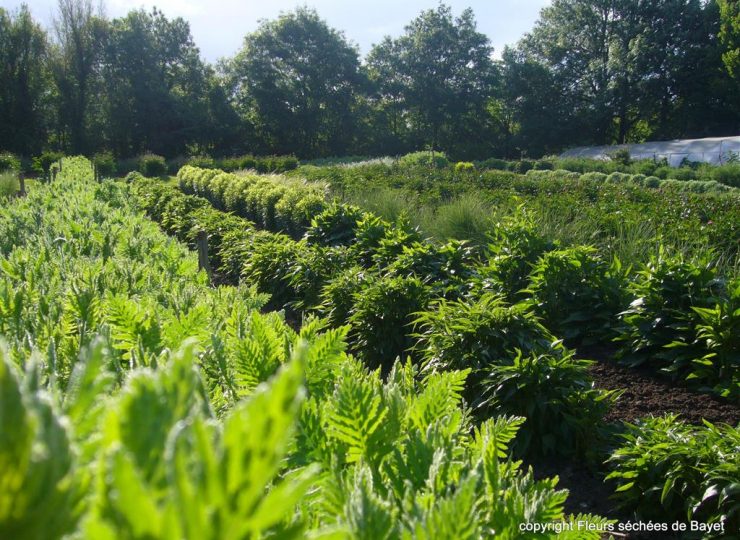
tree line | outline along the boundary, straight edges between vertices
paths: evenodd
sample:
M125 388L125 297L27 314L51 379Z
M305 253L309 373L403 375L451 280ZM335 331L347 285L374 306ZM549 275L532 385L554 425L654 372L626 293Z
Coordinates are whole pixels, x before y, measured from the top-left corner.
M133 10L124 17L109 19L88 0L60 0L52 28L42 28L25 4L13 12L0 8L0 149L29 156L49 149L88 155L105 150L123 158L149 151L169 157L179 155L292 154L305 158L346 155L393 155L424 148L440 149L458 159L537 156L575 145L620 143L653 139L737 135L740 131L740 3L733 0L555 0L543 10L533 29L496 59L489 38L477 30L474 12L468 8L457 17L446 4L421 12L398 37L387 37L362 58L357 47L342 32L330 27L315 10L302 7L260 24L234 56L212 65L202 59L185 20L166 17L160 10Z

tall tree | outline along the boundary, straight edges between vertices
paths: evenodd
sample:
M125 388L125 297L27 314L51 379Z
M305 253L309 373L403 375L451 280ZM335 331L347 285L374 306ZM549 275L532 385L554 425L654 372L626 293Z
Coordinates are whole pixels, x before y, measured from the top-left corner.
M244 47L229 64L231 93L243 118L254 127L262 150L308 156L342 155L348 151L354 135L355 119L354 115L360 78L358 50L348 43L343 34L329 27L313 9L300 8L295 11L283 14L276 20L263 22L257 30L245 38Z
M156 8L150 12L142 10L131 11L126 17L112 20L105 50L103 71L107 98L108 134L112 148L120 155L129 155L147 150L167 155L182 153L189 144L208 148L212 135L212 106L218 106L219 95L213 88L216 84L213 73L200 59L199 52L192 39L188 23L180 18L169 20Z
M57 18L54 23L57 45L54 64L54 75L59 95L59 109L60 131L69 137L68 150L78 153L89 152L93 143L88 139L89 132L98 131L92 129L92 106L99 104L99 100L93 99L100 89L99 73L102 45L105 36L106 26L102 13L96 13L91 0L59 0Z
M740 3L736 0L717 0L720 12L721 24L721 28L719 36L724 49L722 57L725 65L729 74L736 79L740 80Z
M48 72L46 68L46 58L48 47L46 34L33 19L28 8L24 3L13 15L0 7L0 149L7 150L26 155L37 152L44 146L46 135L46 107L48 100Z
M486 135L490 130L490 116L487 109L496 79L496 71L492 58L492 50L488 38L478 31L472 10L467 9L457 18L453 17L450 7L442 4L435 9L424 11L406 27L403 36L393 40L388 38L373 49L368 58L368 65L371 75L378 85L381 107L390 111L393 122L398 123L398 108L403 107L404 121L412 126L414 131L411 135L417 146L426 145L436 148L443 148L461 157L486 147L488 141Z

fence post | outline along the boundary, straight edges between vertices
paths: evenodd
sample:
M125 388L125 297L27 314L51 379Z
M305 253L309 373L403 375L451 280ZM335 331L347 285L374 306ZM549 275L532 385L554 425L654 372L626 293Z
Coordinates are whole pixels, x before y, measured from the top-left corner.
M18 196L21 197L27 196L26 195L25 176L23 172L19 172L19 189Z
M209 260L208 253L208 237L205 231L202 230L198 232L196 239L199 269L201 270L205 270L210 281L212 278L212 271Z

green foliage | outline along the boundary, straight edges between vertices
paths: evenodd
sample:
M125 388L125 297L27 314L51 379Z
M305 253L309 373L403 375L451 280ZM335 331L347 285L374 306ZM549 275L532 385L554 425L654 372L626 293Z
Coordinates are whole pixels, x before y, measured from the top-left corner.
M626 289L627 282L626 277L628 270L623 270L619 261L615 259L611 265L601 259L593 247L578 246L571 248L546 252L534 265L526 293L531 296L528 303L547 328L571 344L592 344L615 337L614 327L618 315L628 304Z
M0 422L3 428L0 440L0 535L5 538L24 538L33 539L58 538L74 530L82 512L81 500L85 474L79 470L74 450L71 446L69 428L47 394L34 386L40 376L37 362L29 364L29 374L20 378L4 346L0 346Z
M113 177L117 171L117 163L111 152L103 152L95 155L92 160L93 163L97 169L98 173L103 177Z
M737 448L740 443L740 430L731 426L715 426L706 422L704 426L691 426L680 421L674 416L647 418L629 427L622 443L612 454L608 462L612 471L606 479L616 482L616 495L623 508L636 513L639 519L681 520L694 520L706 523L723 523L725 532L736 530L740 527L737 471L740 466Z
M9 172L19 172L21 168L21 162L19 158L13 154L8 152L0 152L0 173Z
M39 186L25 198L12 201L0 218L0 329L10 347L0 349L0 522L2 537L35 538L291 538L335 536L365 538L479 538L494 530L514 539L526 519L563 520L566 491L556 489L556 479L537 480L507 455L523 419L503 416L474 427L461 399L468 370L420 375L411 362L393 364L385 381L345 352L347 328L329 329L320 320L308 319L294 332L277 313L259 314L263 300L248 290L210 286L184 246L170 240L140 214L131 196L180 235L189 235L187 224L203 218L209 228L216 223L191 196L172 197L173 187L140 178L129 184L94 184L89 161L67 158L55 186ZM394 290L424 290L418 279L384 279ZM224 247L236 238L236 230L221 231Z
M536 225L528 214L523 214L503 220L494 227L491 242L488 247L489 257L488 263L479 269L480 278L474 284L476 289L491 290L504 294L507 299L513 302L522 297L520 292L526 287L533 266L542 255L548 251L554 249L555 245L541 234Z
M734 187L740 188L740 163L732 163L714 168L711 172L711 178L719 183Z
M445 153L436 151L419 151L404 155L399 160L399 165L402 167L416 167L439 168L443 168L449 166L449 161Z
M477 299L448 301L439 299L428 311L418 313L414 323L419 330L416 349L424 362L425 370L432 372L470 368L473 374L467 395L474 406L479 406L485 401L477 385L486 375L491 366L511 364L518 355L540 354L551 352L557 356L564 352L562 345L546 330L524 304L509 305L499 296L486 292Z
M309 186L278 177L272 178L249 174L238 175L226 173L217 169L204 169L185 165L178 173L178 178L181 189L186 193L196 194L206 198L217 207L231 211L256 223L269 230L288 233L295 237L302 235L315 215L320 213L326 205L322 190L315 186Z
M631 365L645 364L674 378L684 379L695 385L715 387L715 391L727 395L737 395L738 389L739 368L735 360L737 343L734 329L737 324L737 285L734 281L728 286L719 278L713 264L707 260L692 261L662 253L638 273L638 277L631 287L635 299L621 315L624 326L618 339L623 342L622 358Z
M456 173L468 173L475 172L475 165L471 162L456 162L454 168Z
M49 173L52 165L60 160L64 157L64 154L60 152L50 151L46 151L32 159L32 169L39 174L45 175Z
M362 288L354 296L349 319L352 329L351 335L356 353L371 367L381 367L386 373L397 357L403 358L409 353L413 343L411 336L414 314L425 309L430 295L428 287L417 277L385 276L370 277Z
M486 396L485 407L496 414L521 416L527 419L519 431L513 447L520 455L539 456L555 454L563 456L583 456L587 454L596 455L599 442L598 431L604 416L616 393L595 389L588 373L589 361L574 359L572 353L559 355L518 352L511 363L492 364L485 370L487 374L483 384Z
M164 157L150 153L142 155L137 158L137 168L140 173L147 177L159 177L164 176L167 172L167 165Z
M310 227L306 230L305 237L309 243L331 246L348 245L354 242L358 222L363 216L363 212L359 207L335 203L312 217Z
M15 195L19 189L19 184L18 179L15 173L11 172L0 173L0 197L7 197Z

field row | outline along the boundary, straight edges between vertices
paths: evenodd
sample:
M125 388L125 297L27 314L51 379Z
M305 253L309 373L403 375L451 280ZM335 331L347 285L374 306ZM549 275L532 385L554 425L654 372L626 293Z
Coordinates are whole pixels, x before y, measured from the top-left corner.
M399 315L388 326L393 335L409 333L414 314L433 304L439 310L437 299L473 306L487 295L538 320L571 347L615 340L621 343L619 355L629 365L644 365L736 401L740 395L737 332L740 316L740 279L722 279L709 259L690 261L663 253L635 271L621 266L618 260L606 261L590 246L559 249L540 235L526 213L501 224L491 245L483 252L454 241L439 246L423 240L415 230L403 224L392 224L354 206L324 203L325 210L315 215L302 240L294 241L278 234L267 237L265 242L252 242L252 251L235 262L233 246L225 245L231 279L241 276L260 285L273 296L274 305L312 309L331 317L335 324L344 324L359 307L353 304L354 293L379 280L378 288L398 291L398 296L387 307ZM243 216L268 216L259 223L267 228L301 231L307 219L304 200L319 201L313 186L289 188L263 177L252 178L184 167L179 176L182 190L202 195L216 205ZM414 343L407 336L389 340L397 345L391 356L409 354ZM298 220L281 224L279 216L290 216L297 207L301 209ZM223 236L225 222L216 215L209 220ZM167 187L159 191L166 206L173 195ZM185 197L189 204L203 206L204 201ZM170 212L178 218L187 219L182 210ZM422 357L425 346L416 345L415 350ZM222 245L220 238L215 238L217 255ZM155 218L168 212L154 209Z
M544 455L599 457L599 432L609 439L602 417L616 395L593 388L587 372L588 362L578 360L539 322L549 302L563 302L559 309L581 309L581 314L553 310L552 324L558 322L575 331L567 342L580 344L609 335L613 318L598 316L612 287L623 279L618 265L605 263L590 249L547 251L529 223L513 223L500 235L501 249L486 262L457 242L438 247L423 241L413 231L392 225L367 213L348 221L349 208L337 205L316 216L302 241L255 229L252 223L212 208L205 199L183 194L156 181L140 179L133 186L148 214L183 239L192 239L196 231L205 230L211 238L212 264L232 280L240 278L272 295L271 306L318 314L335 326L349 325L349 349L366 363L389 371L392 357L408 355L424 374L473 369L462 392L478 420L505 413L528 418L513 443L514 453L532 458ZM641 515L680 516L692 513L687 501L701 499L709 485L704 480L722 478L728 469L716 466L725 445L696 447L697 441L737 440L737 428L691 427L669 418L643 421L638 427L627 427L626 443L612 453L610 461L624 507ZM634 292L638 284L655 295L662 294L656 273L694 272L697 268L683 261L663 259L636 282L615 288ZM665 328L662 335L648 333L644 346L670 353L682 335L673 328ZM720 520L737 501L732 497L707 500L702 507L707 519ZM533 248L539 243L545 255L534 261L543 283L522 271L529 266L523 246ZM181 172L182 186L207 194L207 187L184 177L193 170ZM674 469L659 481L648 470L659 463ZM692 477L676 491L661 482L678 476ZM705 472L691 475L678 464L693 459ZM531 283L528 289L507 286L503 278ZM646 322L653 303L640 312L638 303L632 307ZM645 440L653 453L650 461L635 458L645 453ZM570 294L544 294L558 284ZM734 400L737 375L725 395ZM589 296L572 295L586 283ZM715 373L719 388L728 381ZM635 321L626 323L641 331L642 326ZM677 363L676 373L688 367ZM706 349L699 354L714 358ZM698 333L698 326L684 331ZM530 297L516 302L519 294Z
M538 480L507 456L524 419L504 415L476 423L461 401L469 369L420 374L412 363L389 362L386 380L346 353L345 329L332 329L317 319L307 319L299 331L292 330L276 313L259 314L265 299L252 289L208 286L192 255L134 211L128 187L117 183L94 184L88 161L67 158L55 184L37 187L25 198L9 202L0 216L0 331L8 342L0 348L0 414L6 435L0 442L0 535L4 538L59 538L69 533L86 538L251 538L259 536L361 538L519 538L521 523L567 519L562 508L567 495L552 479ZM607 523L598 517L576 516L595 525ZM580 531L577 538L597 538L599 534Z

